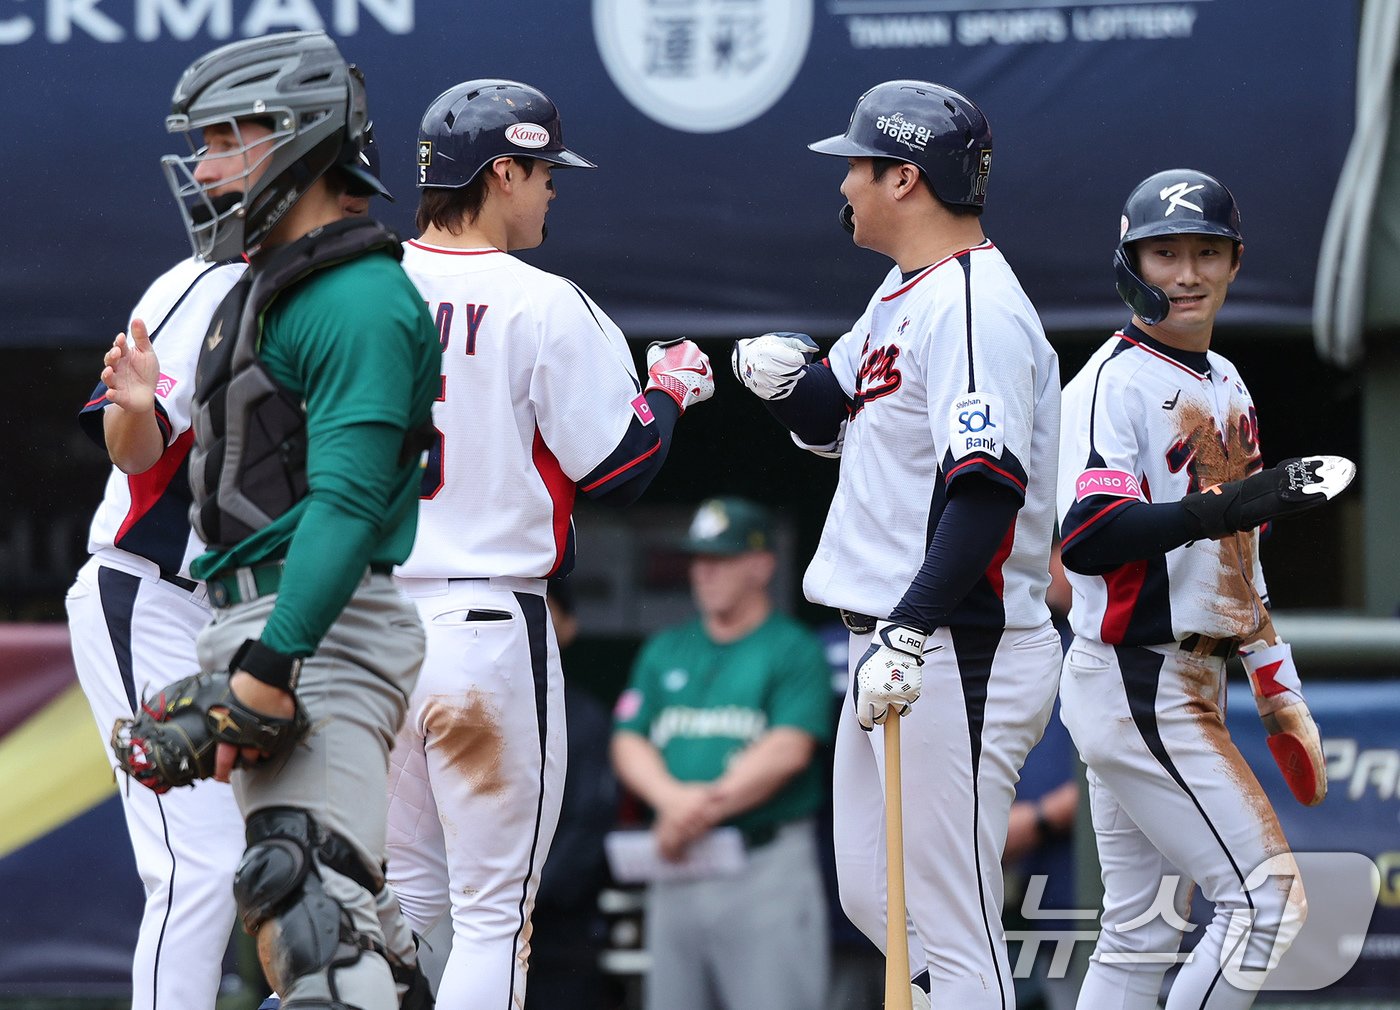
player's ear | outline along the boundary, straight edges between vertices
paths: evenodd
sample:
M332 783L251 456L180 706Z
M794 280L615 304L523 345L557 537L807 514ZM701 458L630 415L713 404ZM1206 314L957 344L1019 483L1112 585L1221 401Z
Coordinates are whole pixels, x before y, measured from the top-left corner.
M1229 277L1230 282L1234 281L1240 269L1244 247L1243 243L1235 243L1233 247L1233 259L1231 271Z
M896 186L896 198L901 199L915 191L920 181L920 172L917 166L907 162L902 162L897 165L898 178Z
M512 158L508 156L503 156L492 161L488 168L490 181L498 186L509 189L513 181L513 175L511 169L515 166Z

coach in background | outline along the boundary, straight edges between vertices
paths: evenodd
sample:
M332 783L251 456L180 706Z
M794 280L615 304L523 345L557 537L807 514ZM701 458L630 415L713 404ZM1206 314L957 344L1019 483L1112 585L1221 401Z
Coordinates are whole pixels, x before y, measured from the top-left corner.
M1297 868L1268 797L1224 728L1225 662L1240 653L1273 751L1296 798L1306 806L1321 802L1327 789L1322 749L1289 649L1272 628L1257 529L1268 520L1325 503L1349 484L1355 467L1337 456L1290 459L1265 469L1255 404L1235 365L1211 348L1216 318L1240 269L1243 246L1237 202L1221 181L1196 170L1158 172L1135 187L1124 206L1115 258L1118 292L1134 315L1099 348L1065 389L1059 492L1063 563L1075 595L1070 617L1074 633L1061 680L1062 717L1085 764L1104 889L1102 928L1077 1004L1083 1009L1151 1010L1179 945L1194 881L1214 907L1214 917L1172 983L1166 1007L1244 1010L1301 927L1307 910ZM1253 876L1272 860L1271 876Z
M894 261L863 313L822 362L805 363L815 345L806 335L770 334L737 342L732 359L737 376L806 447L841 459L838 483L818 547L803 581L808 600L839 609L850 632L852 702L838 724L833 775L836 863L842 905L851 921L883 950L886 944L883 743L872 726L909 711L902 738L906 880L913 1006L1000 1010L1011 1000L1012 982L1000 920L1003 887L1001 859L1018 770L1048 721L1062 649L1045 602L1054 507L1060 389L1057 359L1013 271L980 227L992 157L991 126L977 105L955 90L928 82L901 80L878 85L859 99L845 133L811 144L811 150L846 160L841 219L856 243ZM934 698L911 709L925 679Z
M733 825L742 833L747 860L738 875L651 884L645 922L651 965L644 996L647 1010L812 1010L825 1004L829 965L829 938L813 817L823 802L824 777L818 751L829 739L830 672L820 640L792 619L774 611L769 588L776 566L770 516L758 505L738 498L716 498L701 504L683 546L691 552L690 581L699 616L686 624L660 632L644 644L616 709L611 758L621 781L654 809L654 838L664 859L681 860L691 844L715 826Z

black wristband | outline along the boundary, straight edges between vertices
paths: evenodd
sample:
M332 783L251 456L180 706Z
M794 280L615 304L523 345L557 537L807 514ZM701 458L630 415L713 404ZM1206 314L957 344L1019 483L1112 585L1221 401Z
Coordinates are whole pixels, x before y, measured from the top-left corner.
M296 690L303 660L299 657L293 657L273 649L254 639L247 639L233 657L230 664L230 675L239 671L246 672L261 682L291 693Z

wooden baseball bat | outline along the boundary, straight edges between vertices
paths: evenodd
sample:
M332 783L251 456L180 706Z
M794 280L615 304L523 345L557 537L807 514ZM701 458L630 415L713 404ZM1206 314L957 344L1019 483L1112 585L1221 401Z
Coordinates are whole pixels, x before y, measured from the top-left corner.
M902 812L902 790L900 748L900 716L892 711L884 723L885 773L885 803L887 862L887 924L884 1002L885 1010L912 1010L905 900Z

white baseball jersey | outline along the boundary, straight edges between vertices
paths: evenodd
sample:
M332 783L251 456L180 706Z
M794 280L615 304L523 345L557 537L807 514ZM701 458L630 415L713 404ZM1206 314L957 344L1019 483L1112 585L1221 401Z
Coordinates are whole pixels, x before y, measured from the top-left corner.
M1035 628L1049 619L1044 599L1054 515L1060 388L1057 360L1035 312L1001 253L989 241L936 263L906 281L897 268L891 271L852 330L839 339L828 356L833 373L854 405L845 436L838 484L817 550L803 580L806 597L814 602L884 618L897 604L922 565L952 482L974 472L1014 489L1025 501L993 562L948 621L953 625Z
M152 561L164 572L189 578L189 563L206 549L190 528L188 512L191 500L186 460L194 438L190 425L190 407L202 338L218 305L247 268L245 263L210 264L193 258L184 260L156 279L138 302L130 318L144 320L160 364L155 403L156 417L168 447L157 463L144 473L131 475L112 467L103 498L90 525L88 551L96 555L114 548ZM107 403L104 386L99 386L83 409L84 423L101 425L101 412Z
M188 563L205 549L190 529L188 510L191 498L186 461L191 442L190 408L198 353L214 310L244 271L244 264L211 265L189 258L166 272L149 287L131 314L147 324L160 365L154 410L167 446L159 460L145 473L130 476L113 467L89 532L90 558L66 596L75 670L114 768L110 737L114 720L137 712L141 701L184 673L199 668L194 638L211 619L203 588L175 585L170 576L189 578ZM160 1007L212 1007L218 993L228 933L236 914L232 882L243 851L243 820L229 785L209 781L160 796L136 785L120 791L134 856L146 897L132 962L131 1006L136 1010ZM83 427L101 432L105 387L100 384L81 413Z
M1244 478L1262 467L1254 402L1233 364L1217 353L1177 351L1130 325L1109 339L1065 388L1060 458L1062 462L1058 494L1063 546L1067 549L1131 501L1170 502L1216 484ZM1213 541L1202 540L1144 560L1129 563L1103 576L1067 574L1074 592L1071 622L1076 635L1108 644L1161 645L1195 634L1221 638L1242 637L1256 631L1263 616L1248 581L1265 601L1268 595L1259 563L1257 530Z
M401 577L548 577L571 564L571 517L576 485L616 449L633 416L651 419L624 336L606 314L574 284L496 250L453 250L407 241L403 266L422 294L442 333L442 392L433 410L440 442L429 458L414 550L397 572ZM469 433L465 445L453 441L458 432Z

